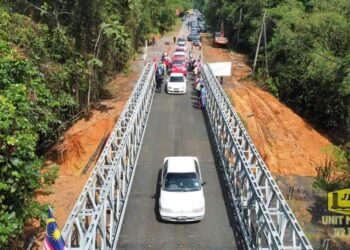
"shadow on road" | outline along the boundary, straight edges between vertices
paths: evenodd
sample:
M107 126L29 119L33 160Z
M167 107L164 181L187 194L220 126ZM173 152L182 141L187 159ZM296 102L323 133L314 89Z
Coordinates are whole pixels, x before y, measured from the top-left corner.
M221 191L224 201L226 210L232 230L233 235L238 249L242 250L247 249L241 232L234 208L229 197L227 192L228 192L224 177L223 170L222 165L221 167L220 157L214 142L213 136L210 123L206 112L202 112L203 117L208 135L210 143L211 150L214 157L215 166L219 180Z

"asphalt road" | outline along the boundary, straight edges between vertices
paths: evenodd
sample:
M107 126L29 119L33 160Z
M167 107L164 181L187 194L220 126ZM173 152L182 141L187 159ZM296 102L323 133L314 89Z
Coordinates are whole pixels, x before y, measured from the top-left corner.
M219 165L215 164L215 154L210 143L209 134L202 111L197 109L197 101L191 92L191 81L188 81L187 91L186 95L169 95L164 92L164 85L161 94L156 93L150 114L128 203L118 243L118 249L239 249L243 249L241 245L236 243L240 241L238 226L232 213L232 208L226 196L226 192ZM158 206L159 189L157 184L159 180L159 175L163 160L166 156L197 156L201 167L203 180L207 182L204 188L204 194L206 201L206 214L203 221L192 223L175 223L163 222L159 219ZM186 33L184 25L179 34Z

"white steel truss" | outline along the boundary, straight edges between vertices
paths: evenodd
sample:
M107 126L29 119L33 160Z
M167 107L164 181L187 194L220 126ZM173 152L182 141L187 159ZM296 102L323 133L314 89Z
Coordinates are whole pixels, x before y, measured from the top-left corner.
M207 106L206 113L211 126L212 135L218 152L231 199L242 233L245 242L248 249L312 249L312 247L270 173L226 95L217 79L213 74L208 65L203 65L202 76L204 80L207 91Z
M244 240L248 249L313 249L264 163L219 83L208 66L204 64L202 74L207 90L207 116L210 123L213 136L219 155L235 214L238 220ZM154 75L154 65L148 64L145 68L127 103L96 164L62 231L68 249L116 249L121 227L142 141L155 90Z
M155 87L154 78L154 65L148 64L144 69L127 103L114 128L87 182L70 215L62 231L63 239L64 237L68 249L82 249L86 250L99 249L116 249L117 242L126 208L128 197L131 187L139 153L151 106L153 99Z

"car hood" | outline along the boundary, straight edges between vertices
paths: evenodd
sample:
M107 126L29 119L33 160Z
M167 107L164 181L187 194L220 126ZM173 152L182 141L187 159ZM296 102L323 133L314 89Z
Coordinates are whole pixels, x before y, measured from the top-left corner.
M181 88L186 87L186 82L170 82L169 80L168 85L169 87L174 88Z
M202 189L198 191L186 192L170 192L162 190L161 191L159 202L160 207L168 209L172 209L170 210L175 211L182 212L191 211L195 209L201 208L205 206L205 202L203 193L203 189Z

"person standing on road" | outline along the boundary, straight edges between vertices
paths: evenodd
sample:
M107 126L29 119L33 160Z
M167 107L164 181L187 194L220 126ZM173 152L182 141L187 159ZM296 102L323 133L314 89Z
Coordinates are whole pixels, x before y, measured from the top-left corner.
M201 89L200 95L201 103L201 109L204 110L206 109L206 89L204 85L200 85L202 86Z
M176 43L176 37L174 35L173 39L175 45Z
M162 75L161 68L158 66L155 76L156 84L156 92L161 93L161 86L162 82L163 78L162 80Z

